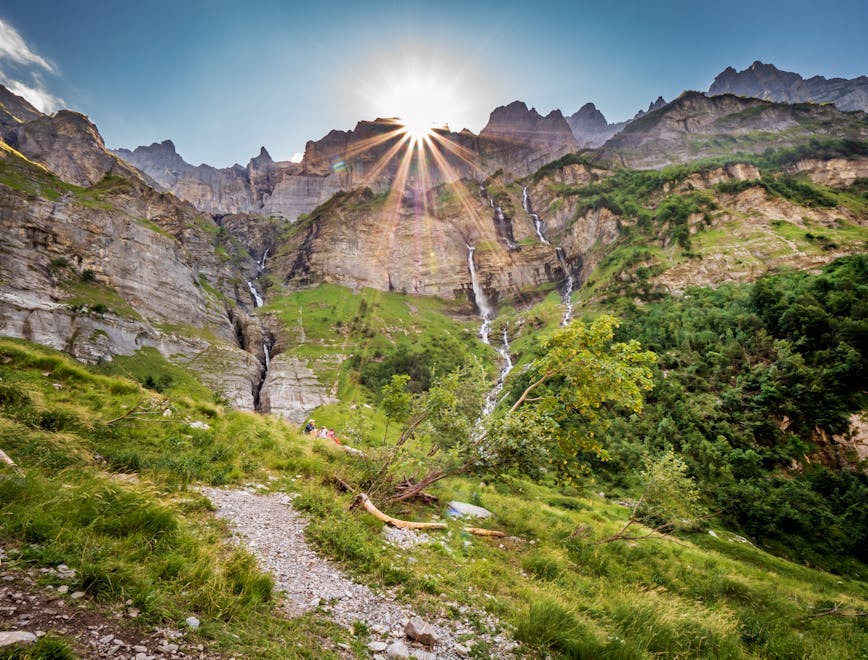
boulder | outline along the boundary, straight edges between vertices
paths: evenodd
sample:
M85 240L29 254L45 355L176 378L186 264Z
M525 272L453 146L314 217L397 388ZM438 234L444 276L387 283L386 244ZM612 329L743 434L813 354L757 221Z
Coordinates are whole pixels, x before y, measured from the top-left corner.
M437 638L432 625L426 622L420 617L414 615L407 623L405 627L405 632L408 637L420 643L430 647L437 643Z

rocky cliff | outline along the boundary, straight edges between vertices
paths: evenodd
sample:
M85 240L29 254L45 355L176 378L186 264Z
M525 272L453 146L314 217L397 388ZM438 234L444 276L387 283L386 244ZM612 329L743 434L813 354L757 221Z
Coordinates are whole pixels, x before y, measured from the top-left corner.
M807 143L813 138L844 137L863 142L868 136L868 121L864 112L843 112L830 105L797 104L791 105L727 95L709 97L697 92L686 92L674 101L633 121L603 146L598 155L602 162L633 168L660 168L669 164L740 152L755 153L771 148L777 149Z
M283 217L292 221L323 203L339 191L367 187L381 193L388 188L400 169L404 150L395 146L407 139L394 119L378 119L374 121L361 121L350 131L333 130L319 140L307 142L302 163L274 162L265 148L246 165L220 169L207 165L192 166L176 153L174 144L168 140L132 150L118 149L114 153L153 179L158 186L193 204L199 210L214 213L252 213ZM557 110L543 117L520 101L493 111L488 124L478 137L467 130L457 133L439 129L431 143L439 150L440 158L428 160L424 176L429 188L465 177L481 179L500 168L519 176L530 174L544 164L578 147L567 122ZM418 162L414 157L408 164L410 177L419 178Z
M779 70L773 65L755 61L751 66L740 72L729 66L715 78L708 91L709 95L732 94L763 99L781 103L833 103L839 110L852 111L857 110L868 111L868 75L852 79L834 78L828 79L822 76L816 76L806 79L796 73Z

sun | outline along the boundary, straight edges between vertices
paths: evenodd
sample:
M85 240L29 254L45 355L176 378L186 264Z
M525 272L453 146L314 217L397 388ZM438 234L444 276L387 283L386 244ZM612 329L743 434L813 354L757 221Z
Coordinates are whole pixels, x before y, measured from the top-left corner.
M451 91L448 85L430 76L417 75L398 81L393 81L384 91L379 103L384 110L389 107L388 114L395 117L412 140L417 142L429 136L434 128L440 128L447 124L450 108L454 109L457 101L451 97Z
M400 70L392 70L381 77L379 84L368 94L380 116L395 118L409 137L415 142L420 142L430 135L433 130L448 126L450 119L457 119L462 111L464 102L457 88L456 80L445 75L441 68L424 68L411 61Z

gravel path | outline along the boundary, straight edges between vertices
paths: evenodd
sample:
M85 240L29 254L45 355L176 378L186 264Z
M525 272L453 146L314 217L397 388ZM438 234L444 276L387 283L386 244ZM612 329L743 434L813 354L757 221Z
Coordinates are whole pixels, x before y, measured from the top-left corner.
M274 576L277 589L284 591L290 613L298 614L319 607L327 611L333 620L349 628L357 621L364 622L370 631L373 657L387 657L408 657L399 654L403 645L411 657L452 659L465 657L472 642L459 643L458 637L470 635L475 639L484 639L489 645L491 657L500 658L514 657L515 643L496 633L500 627L495 619L489 615L476 613L475 618L485 621L488 631L481 633L466 620L447 620L429 621L438 642L430 649L412 643L405 635L404 628L408 620L417 615L410 607L396 601L388 592L379 594L347 577L334 565L314 552L304 540L306 520L292 508L292 497L286 494L259 494L251 490L224 490L205 488L201 491L217 506L217 515L227 521L257 557L262 568ZM458 608L470 614L470 609Z

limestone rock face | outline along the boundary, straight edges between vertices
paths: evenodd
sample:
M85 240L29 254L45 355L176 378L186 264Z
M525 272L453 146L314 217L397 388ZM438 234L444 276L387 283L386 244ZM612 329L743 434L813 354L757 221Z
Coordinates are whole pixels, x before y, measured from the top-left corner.
M559 110L553 110L543 118L533 107L529 110L524 102L515 101L507 105L496 108L491 114L487 124L480 133L480 138L511 144L524 146L543 147L567 145L573 147L577 146L569 125Z
M824 103L832 103L840 110L851 111L855 110L868 111L868 75L852 79L835 78L827 79L822 76L816 76L806 79L796 73L779 70L773 65L756 61L748 68L739 72L729 66L715 78L708 91L710 95L730 94L758 98L781 103L799 103L803 102Z
M611 164L640 169L653 169L719 154L724 147L728 152L760 152L771 146L777 149L805 142L813 137L845 137L856 140L868 139L868 121L864 112L844 113L831 106L795 106L727 95L708 97L697 92L687 92L674 101L633 121L603 146L599 153L602 161Z
M155 181L158 186L193 204L199 210L219 214L251 213L282 217L293 221L327 201L338 192L367 187L378 193L387 191L399 173L404 155L408 150L407 136L395 119L359 122L352 131L333 130L318 141L308 141L302 163L275 162L264 148L245 166L218 169L207 165L191 166L178 155L172 142L166 141L130 150L118 149L114 153ZM428 187L465 178L482 178L501 168L516 176L526 176L548 162L569 152L578 146L566 121L558 110L544 117L519 102L493 112L490 123L479 137L466 130L456 134L445 128L436 130L432 142L439 146L440 158L431 159L425 175Z
M298 229L273 264L274 271L290 284L305 285L322 281L454 299L471 299L471 280L468 261L468 244L476 247L475 260L481 283L492 299L521 296L524 288L552 281L559 261L552 247L534 243L511 250L500 232L490 205L472 188L467 188L467 206L457 204L434 213L416 213L417 204L395 194L378 196L359 191L340 197ZM523 228L514 235L519 240L534 230Z
M284 418L296 423L303 423L312 410L322 405L338 401L326 393L325 389L318 381L313 371L303 362L296 358L280 354L272 359L260 394L261 410Z
M62 109L51 117L41 116L21 124L9 138L8 142L30 159L42 164L65 181L81 186L89 186L99 182L108 172L129 178L138 177L137 173L125 163L108 153L105 149L102 138L94 125L82 114Z
M94 362L132 353L145 346L154 347L177 362L191 366L240 407L251 408L260 373L259 360L240 348L224 305L240 294L237 271L215 254L215 228L209 219L197 217L193 209L172 197L157 193L139 180L114 182L111 189L102 190L99 204L90 203L90 193L66 192L55 200L30 196L10 187L0 186L0 231L5 238L0 244L0 334L19 337L64 350L83 361ZM0 150L0 167L50 184L49 176L13 153ZM224 296L222 300L202 284Z
M788 173L795 174L806 172L811 181L832 187L845 188L850 186L858 180L868 178L868 158L854 159L844 159L838 158L825 161L810 159L799 160L787 169Z

